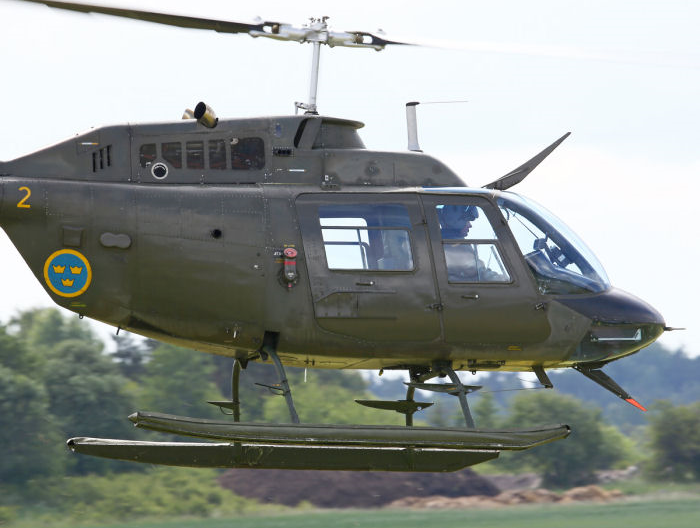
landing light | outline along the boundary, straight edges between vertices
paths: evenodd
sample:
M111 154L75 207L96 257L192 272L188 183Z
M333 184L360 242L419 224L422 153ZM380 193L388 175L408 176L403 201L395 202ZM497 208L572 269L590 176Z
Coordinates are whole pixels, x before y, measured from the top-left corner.
M601 329L592 330L591 341L596 342L619 341L627 341L638 342L642 340L642 332L641 328L637 328L635 332L631 329L611 328Z

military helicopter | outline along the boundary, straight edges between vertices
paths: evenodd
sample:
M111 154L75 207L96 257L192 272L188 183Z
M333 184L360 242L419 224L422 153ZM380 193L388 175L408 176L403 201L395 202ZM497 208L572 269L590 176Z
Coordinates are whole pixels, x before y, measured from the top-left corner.
M233 420L217 421L139 411L129 417L137 427L201 438L208 442L142 442L78 437L67 441L70 448L79 453L141 462L184 466L415 471L451 471L498 457L501 450L518 450L565 438L571 430L566 424L510 431L477 429L466 396L482 387L463 384L457 371L533 371L543 387L552 388L546 369L571 367L643 411L643 406L601 370L608 363L639 351L669 329L658 312L642 300L612 287L599 260L564 223L533 201L507 190L520 182L566 138L566 134L519 167L481 188L470 188L443 163L419 150L414 103L407 103L409 152L367 151L359 135L360 122L318 114L316 100L320 45L375 49L408 44L363 31L333 32L323 17L301 27L269 20L250 24L84 4L27 0L61 9L104 14L176 26L311 43L313 50L309 97L295 115L222 120L202 101L174 122L104 126L0 165L0 223L48 294L59 305L78 314L148 337L233 359L231 401L210 402L230 413ZM401 370L409 373L405 399L396 401L358 400L359 404L405 415L406 426L303 424L296 411L284 367ZM272 389L286 398L290 424L242 422L238 391L240 375L250 361L272 363L280 380ZM414 426L414 414L432 404L415 400L416 390L448 393L458 397L466 425L460 429ZM449 378L449 382L429 383L433 378Z

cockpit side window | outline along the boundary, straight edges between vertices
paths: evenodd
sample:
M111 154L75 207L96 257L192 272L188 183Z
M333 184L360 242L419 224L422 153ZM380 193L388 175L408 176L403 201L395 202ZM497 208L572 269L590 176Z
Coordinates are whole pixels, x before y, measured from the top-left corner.
M319 218L328 268L334 270L412 271L414 267L410 236L411 226L408 211L404 205L398 204L346 204L319 206Z
M445 261L448 273L448 283L502 283L512 281L503 261L497 243L497 238L494 230L481 207L467 204L445 204L436 206L436 211L440 224L440 230Z
M519 196L505 193L498 200L498 205L527 263L537 282L540 293L553 294L593 293L605 291L610 285L604 270L596 258L579 238L556 217L541 207Z

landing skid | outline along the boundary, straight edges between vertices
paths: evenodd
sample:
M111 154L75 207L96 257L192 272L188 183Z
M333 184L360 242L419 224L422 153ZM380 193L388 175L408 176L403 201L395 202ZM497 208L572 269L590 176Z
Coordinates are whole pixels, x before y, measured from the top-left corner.
M464 449L487 450L522 450L567 436L570 430L567 425L548 426L526 430L482 430L458 428L418 427L366 425L288 424L254 423L241 422L233 423L226 421L191 418L158 413L141 413L133 413L129 418L138 427L161 432L214 440L257 444L350 447Z
M406 415L406 426L329 425L300 423L283 366L277 355L274 336L267 336L259 355L264 360L271 358L279 378L279 384L266 387L275 393L284 396L287 404L291 423L283 424L240 422L239 380L241 369L246 365L235 359L233 367L231 401L210 402L232 417L234 421L210 420L156 413L137 412L128 417L138 427L166 433L201 438L212 442L151 442L79 437L68 440L68 448L78 453L107 458L155 464L196 467L227 467L277 469L361 470L442 472L453 471L496 458L502 450L522 450L566 437L571 432L567 425L550 426L523 430L476 430L466 399L467 395L481 387L463 385L449 362L435 363L432 368L409 367L410 380L405 400L389 402L359 400L361 404L381 409L399 412ZM450 393L459 398L467 428L413 427L413 414L432 404L414 401L415 389ZM424 382L437 376L450 377L451 384L433 384Z
M142 442L88 438L73 438L68 441L69 449L79 453L122 460L179 466L216 467L406 471L453 471L496 458L502 450L522 450L566 437L570 432L569 426L562 425L526 430L473 430L457 428L291 424L268 424L196 419L156 413L136 413L130 417L136 426L152 430L228 442L221 443Z
M276 445L248 445L224 443L145 442L88 438L75 438L68 441L69 448L75 452L100 457L153 464L194 467L318 470L399 471L422 472L449 472L497 458L499 451L442 450L434 449L331 447L284 446Z

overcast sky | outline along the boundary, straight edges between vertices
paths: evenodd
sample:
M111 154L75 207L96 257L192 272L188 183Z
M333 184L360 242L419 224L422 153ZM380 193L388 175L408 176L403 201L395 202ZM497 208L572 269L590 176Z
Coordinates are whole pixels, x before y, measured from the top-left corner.
M405 102L469 100L465 103L418 106L419 137L422 149L446 162L471 186L481 186L515 168L568 130L573 134L527 180L513 189L545 205L574 229L600 258L613 284L650 302L665 316L667 324L689 330L664 334L660 342L700 355L697 305L700 292L697 204L700 174L700 2L628 0L430 1L414 6L404 1L263 1L254 2L114 0L110 5L250 22L255 18L301 24L309 17L328 15L333 29L375 31L381 27L389 37L436 42L456 49L399 46L383 51L323 48L318 102L321 113L366 122L361 134L369 149L400 150L406 149ZM4 124L0 129L0 159L8 160L102 124L179 119L184 109L204 100L222 117L293 114L293 102L307 99L311 46L162 26L98 15L70 13L13 0L0 0L0 58L3 73L0 88ZM53 304L4 235L0 240L4 284L0 318L6 319L18 309Z

